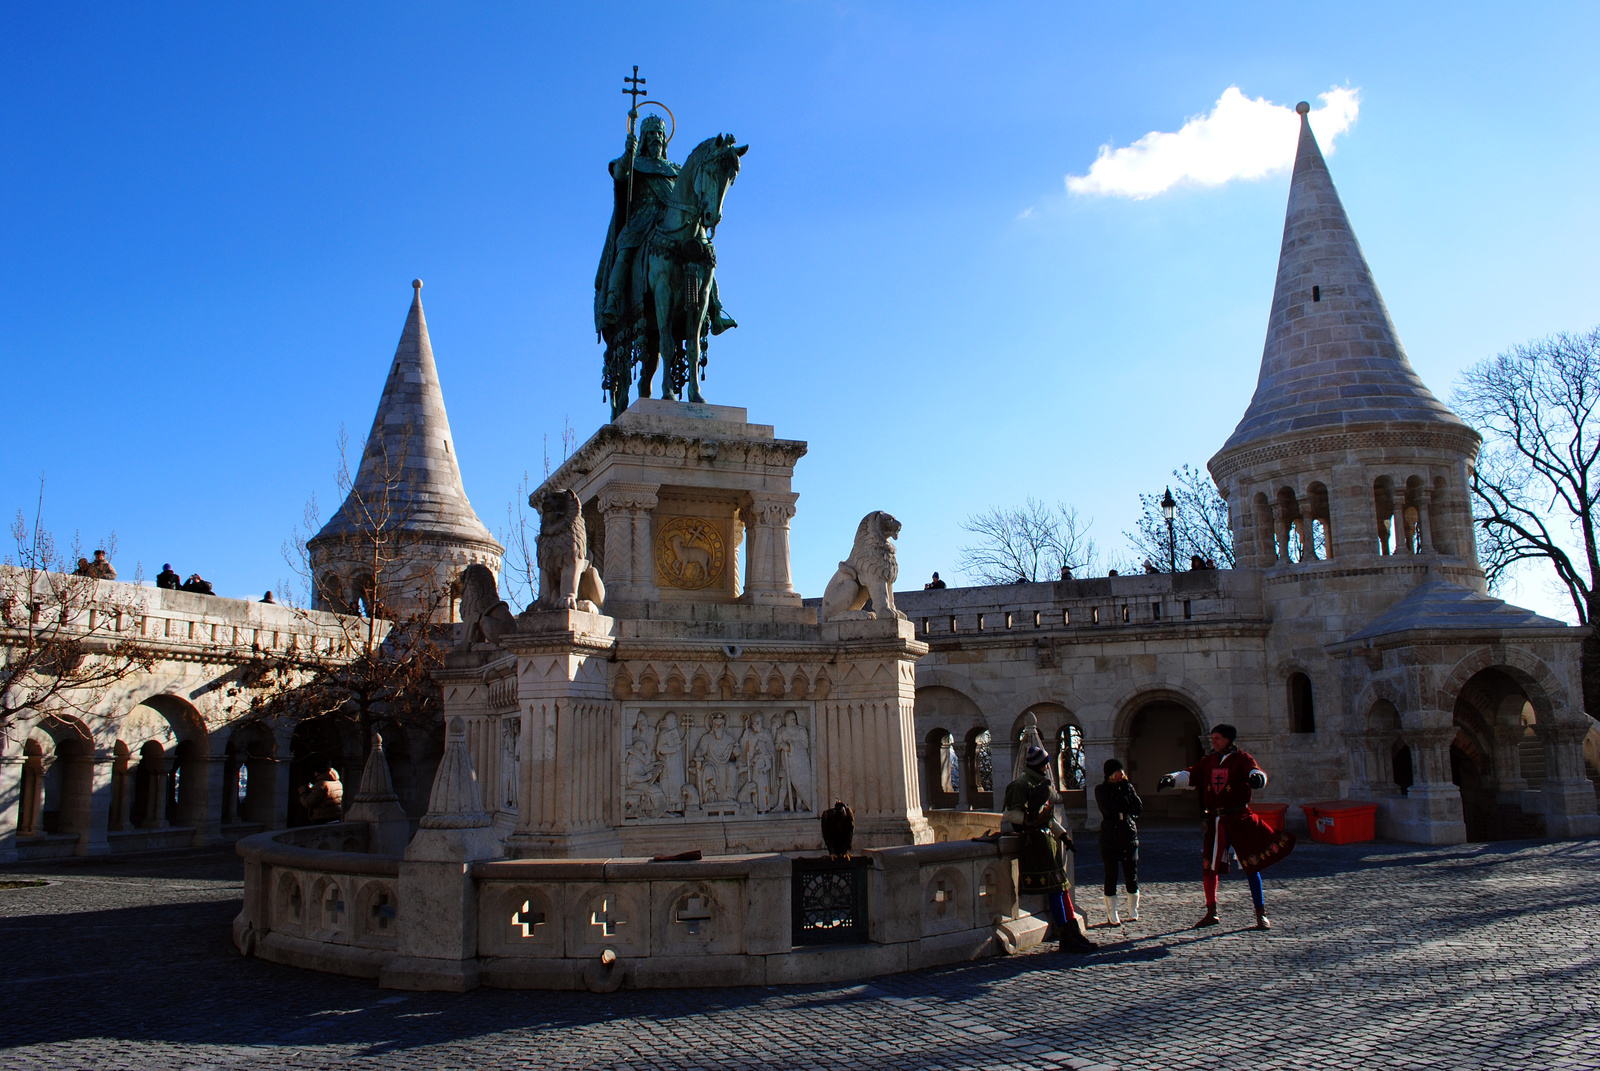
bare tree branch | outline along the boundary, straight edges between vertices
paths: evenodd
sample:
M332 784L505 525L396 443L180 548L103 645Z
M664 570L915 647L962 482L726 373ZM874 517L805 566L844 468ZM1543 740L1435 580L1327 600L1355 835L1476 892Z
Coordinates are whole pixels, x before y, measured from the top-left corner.
M1172 553L1179 569L1187 569L1195 557L1221 568L1234 568L1236 562L1227 504L1205 470L1185 464L1173 471L1172 495L1176 505L1172 535ZM1135 552L1162 571L1169 562L1169 532L1160 507L1162 494L1140 494L1141 515L1134 531L1124 533Z
M1076 510L1062 503L1052 508L1030 498L1020 507L997 508L969 517L961 527L979 538L977 543L959 548L958 569L978 584L997 584L1057 580L1065 568L1084 575L1099 568L1098 548L1088 534L1092 521L1081 521Z

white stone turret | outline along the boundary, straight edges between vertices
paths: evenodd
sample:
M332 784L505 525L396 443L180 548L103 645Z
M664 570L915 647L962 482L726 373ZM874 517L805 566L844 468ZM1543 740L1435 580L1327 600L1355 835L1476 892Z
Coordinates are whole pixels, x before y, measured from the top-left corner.
M1361 559L1428 557L1460 582L1480 585L1471 526L1468 471L1481 439L1429 391L1411 367L1330 176L1302 105L1300 139L1292 178L1277 277L1257 389L1236 430L1208 466L1229 502L1239 567L1303 570L1328 557L1349 564Z
M465 493L420 297L422 282L414 279L414 297L349 495L339 510L308 544L316 608L352 613L376 599L382 616L398 618L419 614L439 623L453 620L451 590L458 575L468 564L481 563L498 575L504 550L475 515Z

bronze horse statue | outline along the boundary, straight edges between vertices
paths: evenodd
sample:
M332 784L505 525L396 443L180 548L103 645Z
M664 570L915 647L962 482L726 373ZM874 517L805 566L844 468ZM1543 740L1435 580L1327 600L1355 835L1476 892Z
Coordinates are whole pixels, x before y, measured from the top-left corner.
M639 364L638 398L651 397L656 368L663 366L661 396L703 403L698 383L703 376L710 325L709 310L715 278L716 257L712 237L721 221L724 197L740 171L740 160L749 146L736 146L734 136L724 134L705 140L694 149L679 172L660 217L641 252L640 263L632 278L641 290L626 304L639 310L638 317L626 317L605 329L606 359L604 386L611 399L613 421L628 407L634 364Z

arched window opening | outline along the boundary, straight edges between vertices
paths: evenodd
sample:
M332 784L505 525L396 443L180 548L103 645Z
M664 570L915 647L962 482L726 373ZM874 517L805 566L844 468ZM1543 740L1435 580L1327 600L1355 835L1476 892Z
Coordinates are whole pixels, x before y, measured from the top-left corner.
M955 738L949 731L942 728L934 728L926 738L925 759L928 801L931 808L953 808L959 804L959 792L960 778Z
M1383 476L1376 479L1374 483L1374 505L1378 535L1378 553L1383 556L1394 553L1396 546L1393 536L1392 528L1395 510L1394 495L1391 477Z
M1409 789L1414 782L1413 761L1410 747L1402 741L1396 745L1391 757L1392 781L1400 790L1402 795L1407 795Z
M1290 673L1288 680L1288 688L1290 731L1298 734L1315 733L1315 727L1312 684L1307 674L1300 672Z
M976 727L967 734L965 764L967 772L967 784L966 793L968 805L976 809L990 809L993 805L994 780L990 730Z
M1084 759L1083 734L1079 726L1068 724L1059 728L1055 742L1055 758L1058 783L1062 790L1083 790L1086 786Z

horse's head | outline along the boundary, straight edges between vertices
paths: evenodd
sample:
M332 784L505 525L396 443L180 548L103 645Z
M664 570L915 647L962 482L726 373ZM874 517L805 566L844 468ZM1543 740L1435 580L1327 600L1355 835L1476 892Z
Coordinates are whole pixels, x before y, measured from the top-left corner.
M683 178L687 180L690 197L699 214L698 223L709 231L714 231L721 221L723 200L740 169L740 159L748 149L748 145L736 146L732 134L722 134L702 142L690 155L683 168Z

